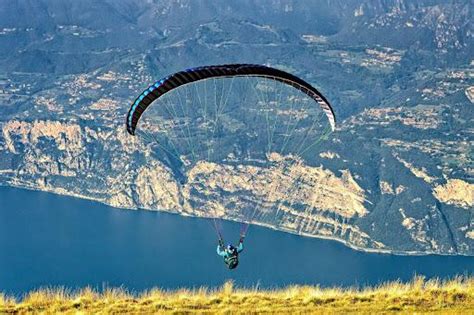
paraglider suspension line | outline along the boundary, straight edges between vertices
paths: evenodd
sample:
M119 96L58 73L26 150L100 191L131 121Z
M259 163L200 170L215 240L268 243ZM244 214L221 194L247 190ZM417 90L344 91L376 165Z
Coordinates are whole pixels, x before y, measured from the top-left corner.
M216 233L216 234L220 240L223 240L222 233L216 218L213 218L212 220L212 224L214 229Z

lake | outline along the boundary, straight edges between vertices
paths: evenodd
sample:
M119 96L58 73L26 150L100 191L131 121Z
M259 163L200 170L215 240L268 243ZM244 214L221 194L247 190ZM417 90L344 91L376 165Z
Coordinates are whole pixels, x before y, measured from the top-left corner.
M148 211L120 210L95 202L47 193L0 186L0 290L9 294L20 295L32 289L47 286L65 286L72 289L86 286L90 286L100 289L107 286L121 286L136 291L157 287L169 289L181 287L219 286L231 278L238 286L271 288L295 284L318 284L322 286L354 286L366 284L374 284L397 279L408 280L416 274L444 278L456 275L474 275L474 258L459 256L400 256L359 252L351 249L336 241L303 237L256 226L251 226L246 242L246 247L240 258L240 266L235 270L229 271L216 253L216 237L209 220ZM239 223L223 222L224 229L234 240L238 239Z

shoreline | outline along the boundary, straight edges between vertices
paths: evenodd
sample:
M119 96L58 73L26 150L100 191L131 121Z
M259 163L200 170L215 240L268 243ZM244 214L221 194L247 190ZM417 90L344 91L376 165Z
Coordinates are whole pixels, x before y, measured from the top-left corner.
M305 233L297 233L293 231L285 229L279 229L264 223L257 222L250 224L280 232L312 238L334 241L340 243L353 250L366 253L386 255L407 256L453 256L474 257L474 254L470 255L461 253L449 253L410 251L402 251L386 249L380 249L366 248L354 245L345 240L335 237L320 235L316 235ZM19 185L12 183L0 183L0 187L4 187L17 189L21 189L46 193L50 193L55 195L76 198L99 203L118 210L133 211L145 211L160 212L177 215L184 217L190 217L204 219L212 219L212 217L199 216L195 216L185 213L180 213L163 210L140 208L129 208L113 206L101 199L75 193L41 189L36 186L22 183ZM219 219L233 222L240 223L242 222L225 218L224 218Z

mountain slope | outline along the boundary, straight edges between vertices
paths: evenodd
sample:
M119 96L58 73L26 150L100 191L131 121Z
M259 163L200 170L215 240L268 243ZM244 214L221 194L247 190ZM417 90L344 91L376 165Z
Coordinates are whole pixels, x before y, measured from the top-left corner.
M233 210L227 196L237 197L245 190L251 203L257 204L261 198L276 198L266 191L265 181L283 182L289 191L296 181L301 190L295 197L304 208L291 205L277 224L259 213L255 223L299 234L337 239L359 249L405 253L474 254L473 104L469 97L474 81L472 54L472 21L469 1L348 1L318 1L303 5L297 1L250 1L217 3L204 1L49 1L11 1L0 9L0 183L90 198L119 207L172 211L186 215L207 216L201 194L211 195L213 204L228 219L241 221L243 214ZM223 165L199 164L188 170L186 184L181 184L166 162L138 140L127 135L124 126L124 117L133 98L155 80L180 69L201 65L234 62L251 62L272 65L300 76L321 90L333 103L339 126L329 140L311 152L312 158L286 174L283 167L252 169L244 165L240 168ZM243 184L251 172L259 174L249 186ZM283 190L278 198L285 198Z

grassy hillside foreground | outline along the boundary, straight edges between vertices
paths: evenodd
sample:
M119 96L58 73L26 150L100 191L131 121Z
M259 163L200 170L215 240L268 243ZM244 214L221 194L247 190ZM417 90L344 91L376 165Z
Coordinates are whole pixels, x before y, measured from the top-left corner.
M231 282L227 282L223 287L217 290L206 289L167 291L156 289L140 294L131 294L122 289L108 289L101 293L88 288L75 292L69 292L64 289L44 289L29 293L20 302L4 295L0 295L0 313L20 313L37 312L54 313L58 312L77 313L118 313L131 312L135 313L198 312L254 313L259 312L278 313L282 312L303 313L362 312L373 313L401 311L414 312L434 312L457 314L474 314L474 278L458 278L447 281L431 280L427 281L422 277L417 277L408 283L392 282L376 287L359 289L349 288L330 288L326 289L310 286L293 286L283 289L269 291L256 289L236 289Z

